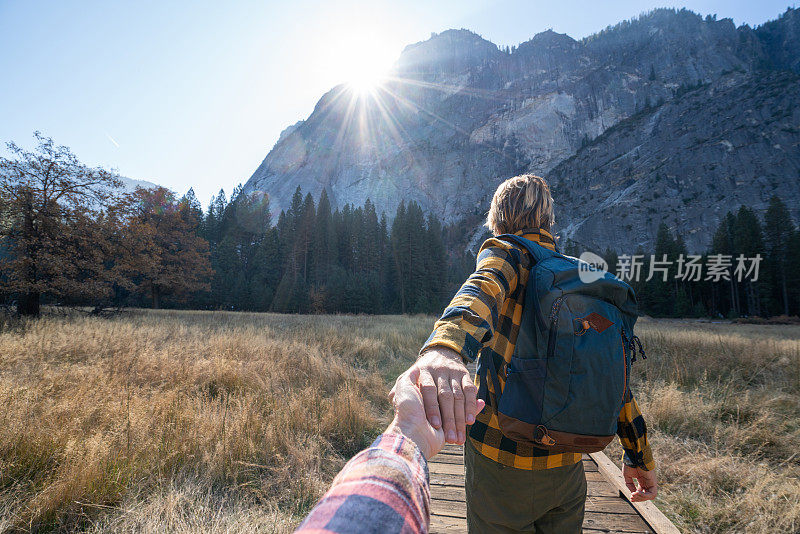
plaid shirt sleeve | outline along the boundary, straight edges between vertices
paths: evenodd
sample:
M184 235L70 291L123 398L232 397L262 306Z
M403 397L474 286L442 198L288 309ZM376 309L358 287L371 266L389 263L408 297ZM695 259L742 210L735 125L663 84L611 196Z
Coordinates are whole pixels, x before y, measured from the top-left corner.
M445 346L461 354L466 360L474 361L482 347L491 340L497 328L501 307L507 295L514 291L518 281L517 266L520 260L519 251L502 241L489 238L478 254L476 269L463 284L441 316L435 324L433 331L421 349L420 354L432 346Z
M352 458L335 478L332 486L312 510L296 532L306 534L317 533L321 534L340 533L353 534L375 532L376 525L380 525L381 532L392 533L424 533L428 531L430 498L427 463L418 447L409 439L401 435L383 434L369 447Z
M652 471L655 467L655 463L650 445L648 441L645 421L630 389L626 393L625 402L619 416L617 434L624 451L623 456L623 463L628 466Z

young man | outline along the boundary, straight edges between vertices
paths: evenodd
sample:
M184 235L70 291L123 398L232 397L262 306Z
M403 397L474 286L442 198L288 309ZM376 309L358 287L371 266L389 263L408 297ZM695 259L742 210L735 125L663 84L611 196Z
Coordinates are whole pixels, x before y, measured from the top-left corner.
M511 361L520 327L526 286L532 262L528 252L506 241L490 238L481 246L475 271L462 286L437 322L413 369L419 370L419 383L428 419L434 427L443 429L447 442L465 444L467 520L470 533L575 533L581 531L586 495L586 483L580 453L555 453L504 437L499 428L495 407L489 405L478 415L476 400L477 388L470 378L464 362L475 360L480 353L500 373L502 363ZM493 197L486 224L495 236L506 233L517 234L552 250L556 247L550 231L554 221L552 197L545 179L527 174L509 179L500 185ZM654 463L643 418L629 389L619 416L617 433L625 451L623 472L634 501L653 500L657 491Z

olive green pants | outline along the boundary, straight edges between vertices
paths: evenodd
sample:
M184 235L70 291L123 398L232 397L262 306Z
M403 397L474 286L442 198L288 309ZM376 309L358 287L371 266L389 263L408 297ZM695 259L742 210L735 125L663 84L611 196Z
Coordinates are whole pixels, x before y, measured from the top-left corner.
M464 456L466 475L465 480L468 533L473 534L515 533L558 534L581 533L584 514L587 486L582 461L574 465L534 471L518 469L502 465L478 453L468 438L464 450Z

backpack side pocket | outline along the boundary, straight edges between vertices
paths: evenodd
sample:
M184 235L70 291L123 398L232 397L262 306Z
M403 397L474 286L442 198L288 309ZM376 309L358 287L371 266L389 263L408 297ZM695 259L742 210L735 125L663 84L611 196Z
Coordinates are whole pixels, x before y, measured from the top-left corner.
M545 378L547 374L547 358L520 358L512 357L511 362L507 369L507 375L498 408L498 423L504 435L514 440L524 442L534 442L536 428L541 422Z

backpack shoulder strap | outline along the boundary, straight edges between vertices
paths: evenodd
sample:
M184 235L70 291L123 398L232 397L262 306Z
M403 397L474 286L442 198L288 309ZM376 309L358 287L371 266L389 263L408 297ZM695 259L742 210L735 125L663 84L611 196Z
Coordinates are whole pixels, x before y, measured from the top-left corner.
M494 392L493 406L497 409L501 395L501 389L498 375L496 369L494 360L491 356L491 352L479 358L477 373L481 379L479 382L480 393L485 392L484 400L488 400L488 380L492 381ZM496 238L516 245L526 250L531 254L533 261L532 268L541 261L550 257L557 256L562 256L557 251L553 251L534 242L514 234L500 234Z
M547 258L561 255L557 252L549 249L530 240L526 239L514 234L502 234L495 237L498 239L513 243L527 250L533 258L535 264Z

